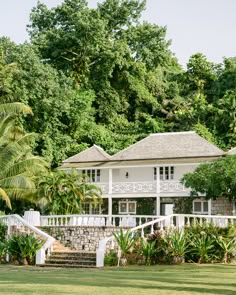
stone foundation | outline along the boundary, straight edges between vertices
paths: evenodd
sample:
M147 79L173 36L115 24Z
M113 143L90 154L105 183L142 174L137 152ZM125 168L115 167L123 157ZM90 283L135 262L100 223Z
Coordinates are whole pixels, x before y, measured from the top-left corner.
M228 201L227 199L223 198L217 198L216 200L212 200L212 207L211 214L214 215L233 215L233 203Z
M84 251L96 251L98 247L100 240L108 237L112 236L113 232L119 232L121 227L92 227L86 226L80 227L82 226L66 227L58 227L54 226L56 227L51 227L43 228L43 230L48 232L52 236L56 239L60 241L64 246L69 247L73 250ZM113 248L112 242L108 242L107 249Z

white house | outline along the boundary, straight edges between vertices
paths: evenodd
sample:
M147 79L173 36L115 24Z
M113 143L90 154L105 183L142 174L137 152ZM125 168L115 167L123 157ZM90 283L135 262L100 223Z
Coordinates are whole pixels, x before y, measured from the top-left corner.
M108 214L110 218L114 215L168 215L173 213L174 200L185 200L190 197L190 190L185 188L180 180L185 173L194 171L199 164L205 162L213 161L225 155L223 151L194 132L173 132L169 133L162 133L152 134L112 156L108 154L100 147L95 145L71 157L64 161L60 169L66 170L74 168L81 174L86 174L89 181L101 187L104 201L102 207L93 207L93 204L84 203L84 213L89 214ZM202 198L191 200L192 204L192 213L205 214L225 214L230 215L234 214L234 205L223 199L205 201L203 195Z

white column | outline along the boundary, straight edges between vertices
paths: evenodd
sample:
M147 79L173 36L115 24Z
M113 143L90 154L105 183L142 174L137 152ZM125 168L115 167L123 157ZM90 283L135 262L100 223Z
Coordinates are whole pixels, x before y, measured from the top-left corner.
M156 167L156 193L159 194L160 192L160 168L158 167Z
M158 194L156 197L156 208L155 212L156 210L156 215L159 216L160 216L160 197Z
M108 187L109 185L108 192L108 225L112 225L112 170L113 169L109 168L109 182Z
M113 169L109 168L109 180L108 187L109 185L108 190L109 195L113 194L112 193L112 170Z
M212 207L212 200L210 200L212 199L208 200L208 215L211 215Z
M156 201L156 215L159 216L160 216L160 168L158 167L156 167L156 194L157 192Z

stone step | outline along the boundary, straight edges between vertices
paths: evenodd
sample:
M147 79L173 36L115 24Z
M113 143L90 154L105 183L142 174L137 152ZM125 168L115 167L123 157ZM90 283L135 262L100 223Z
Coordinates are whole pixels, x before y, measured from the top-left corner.
M53 251L51 254L51 256L57 255L58 256L62 256L79 257L96 257L96 252L87 252L71 251Z
M96 267L96 252L76 251L71 251L73 250L69 251L55 251L51 253L51 256L46 259L45 263L46 264L41 266L61 267L76 267L80 268L81 267Z
M65 256L59 255L52 255L54 256L50 256L47 260L54 260L58 259L63 260L71 260L78 261L82 260L91 261L96 261L96 257L94 256L95 257L85 256L74 256L66 255L68 256L64 255Z
M92 261L86 260L78 260L62 259L57 259L51 258L53 259L48 259L46 260L46 264L64 264L81 265L89 265L93 266L96 265L96 260Z
M95 265L87 265L73 264L75 265L71 264L50 264L46 263L42 265L37 265L35 266L45 267L49 267L60 268L58 267L62 268L60 267L67 268L94 268L97 266Z

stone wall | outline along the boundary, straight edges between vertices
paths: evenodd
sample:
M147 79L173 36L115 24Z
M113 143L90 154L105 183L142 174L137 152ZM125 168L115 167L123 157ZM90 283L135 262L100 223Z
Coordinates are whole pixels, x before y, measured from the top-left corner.
M42 228L45 230L56 239L60 241L64 246L69 247L73 250L78 250L78 251L82 250L87 251L96 251L98 247L100 240L108 237L112 236L113 232L119 232L121 227L93 227L89 226L57 227L55 226L53 227ZM107 249L114 247L113 246L110 241L107 246Z
M214 215L233 215L233 203L228 201L227 199L223 198L217 198L216 200L212 200L212 207L211 214Z

